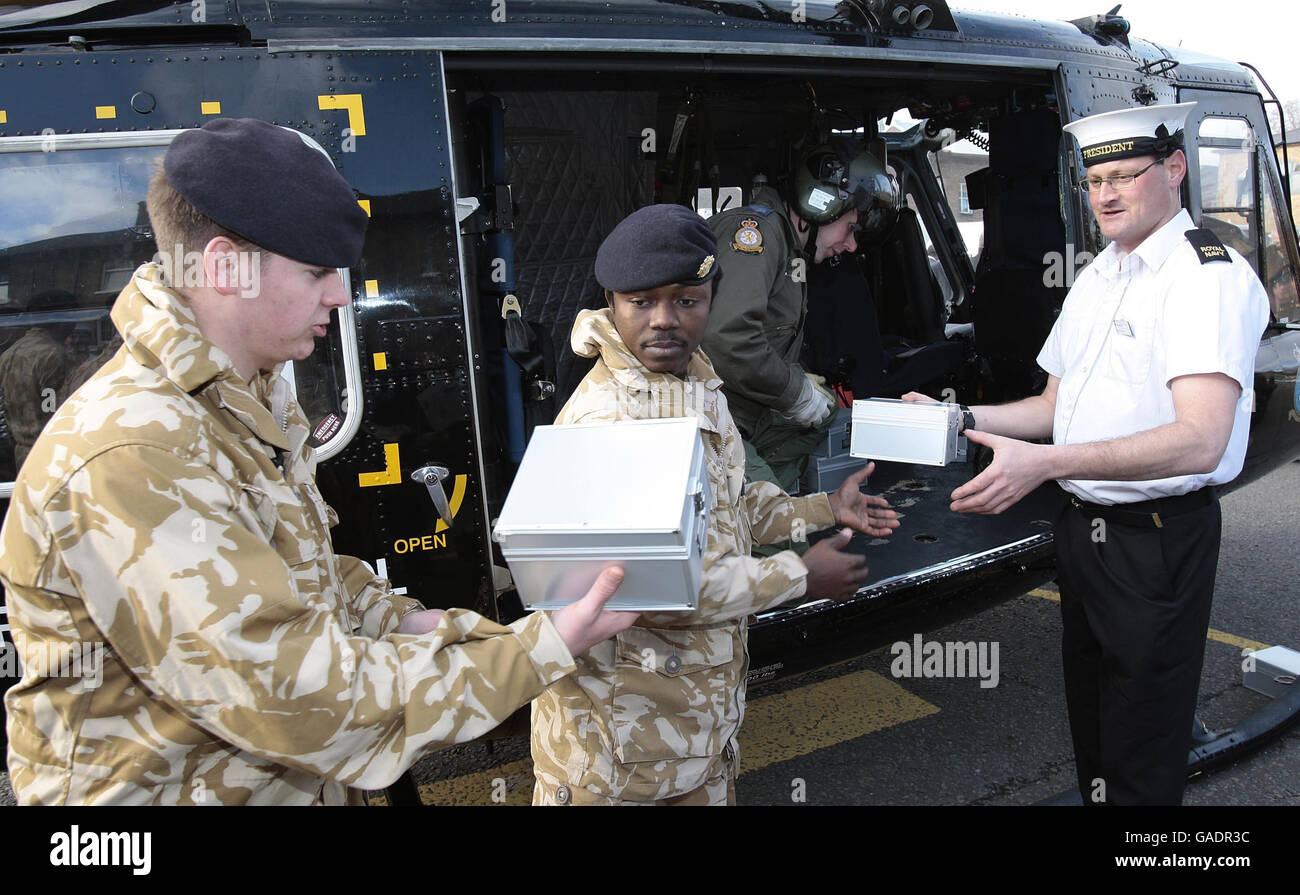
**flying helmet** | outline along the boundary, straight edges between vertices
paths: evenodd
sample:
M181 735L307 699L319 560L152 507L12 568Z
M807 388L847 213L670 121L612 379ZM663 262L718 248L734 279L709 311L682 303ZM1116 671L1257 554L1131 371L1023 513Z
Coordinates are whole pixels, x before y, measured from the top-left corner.
M811 224L822 226L831 223L852 209L857 209L859 238L865 242L881 237L892 228L898 213L898 190L893 180L875 156L860 147L853 146L842 149L830 144L822 144L803 155L794 170L792 203L799 216Z

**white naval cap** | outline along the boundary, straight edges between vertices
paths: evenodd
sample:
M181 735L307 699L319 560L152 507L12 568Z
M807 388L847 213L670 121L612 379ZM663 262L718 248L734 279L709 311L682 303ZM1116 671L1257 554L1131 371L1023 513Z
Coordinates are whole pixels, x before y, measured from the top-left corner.
M1184 103L1124 109L1086 117L1065 125L1064 130L1072 134L1080 143L1085 167L1116 160L1149 155L1165 156L1174 150L1182 147L1182 131L1186 118L1197 103Z

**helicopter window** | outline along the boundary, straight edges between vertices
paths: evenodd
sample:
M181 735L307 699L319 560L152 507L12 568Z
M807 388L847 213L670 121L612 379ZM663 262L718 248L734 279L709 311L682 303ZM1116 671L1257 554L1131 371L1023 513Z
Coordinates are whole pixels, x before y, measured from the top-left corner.
M1261 158L1260 170L1268 173L1267 182L1261 192L1261 209L1263 229L1263 250L1259 271L1260 277L1269 293L1274 315L1280 323L1300 322L1300 297L1292 267L1288 263L1288 254L1295 254L1296 243L1283 237L1288 232L1279 214L1282 195L1281 188Z
M137 266L156 258L156 247L144 203L148 184L158 160L177 131L134 134L41 136L0 138L0 195L5 195L5 213L0 222L0 410L0 497L11 494L15 475L43 427L62 401L116 353L122 342L109 317L111 306ZM340 424L326 427L338 433L326 447L336 453L348 439L348 395L344 345L356 354L350 306L341 311L342 325L333 319L327 340L329 347L285 369L314 428L335 412Z
M1257 191L1253 133L1248 122L1238 118L1207 116L1201 123L1197 140L1202 208L1202 226L1211 230L1227 245L1235 249L1258 271L1258 217L1255 212Z
M951 314L955 292L953 284L939 257L938 251L931 236L916 195L909 190L905 199L907 207L915 213L926 251L927 262L932 276L943 298L946 312Z
M983 206L967 178L988 167L988 151L968 139L961 139L930 155L931 162L945 195L972 264L977 262L983 242Z
M88 378L121 344L108 315L115 293L108 290L138 265L150 259L155 251L143 200L154 162L167 143L155 136L152 145L91 148L43 137L0 144L0 193L6 197L6 213L0 225L0 274L8 283L4 304L0 304L0 484L0 493L9 494L16 472L46 422L68 394Z

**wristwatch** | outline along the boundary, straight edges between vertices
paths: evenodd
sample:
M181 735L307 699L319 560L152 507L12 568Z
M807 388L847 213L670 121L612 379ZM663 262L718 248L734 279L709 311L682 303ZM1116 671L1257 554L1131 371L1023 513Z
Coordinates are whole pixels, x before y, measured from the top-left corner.
M961 404L959 406L962 416L962 432L975 429L975 418L973 413L967 405Z

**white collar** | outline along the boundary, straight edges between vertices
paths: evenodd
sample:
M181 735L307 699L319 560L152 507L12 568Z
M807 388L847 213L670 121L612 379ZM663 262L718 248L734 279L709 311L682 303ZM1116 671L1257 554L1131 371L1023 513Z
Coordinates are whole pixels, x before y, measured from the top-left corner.
M1128 255L1123 256L1114 241L1096 258L1098 272L1109 279L1115 278L1123 270L1125 258L1137 258L1150 272L1158 271L1184 238L1185 232L1195 227L1186 209L1180 209L1176 215L1146 238Z

